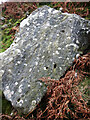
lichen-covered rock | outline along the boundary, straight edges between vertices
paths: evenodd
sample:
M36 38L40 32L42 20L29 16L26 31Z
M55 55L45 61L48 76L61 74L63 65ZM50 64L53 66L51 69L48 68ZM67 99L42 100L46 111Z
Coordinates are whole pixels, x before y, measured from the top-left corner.
M89 46L90 26L90 21L88 21L75 14L62 13L60 10L56 10L47 6L43 6L43 7L37 9L24 20L21 22L19 31L16 35L15 39L11 46L5 52L1 53L0 54L0 82L2 79L2 89L5 96L7 100L11 101L12 105L21 112L23 113L27 113L35 108L35 107L41 100L41 99L45 94L47 89L45 84L39 80L39 78L44 77L48 77L48 76L54 79L59 79L64 73L68 67L72 64L75 57L76 55L76 57Z

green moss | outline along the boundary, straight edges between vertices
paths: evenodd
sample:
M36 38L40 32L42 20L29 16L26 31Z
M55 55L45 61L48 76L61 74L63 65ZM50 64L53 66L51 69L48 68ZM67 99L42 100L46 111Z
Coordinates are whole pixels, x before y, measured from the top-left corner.
M1 90L0 91L0 114L2 112L4 114L10 114L12 110L12 107L10 102L6 100Z
M11 33L10 32L14 26L18 26L16 25L20 24L20 23L24 18L25 20L25 16L20 19L16 19L14 20L13 16L12 18L7 20L7 22L4 22L3 25L6 24L9 26L3 30L2 31L2 37L0 39L0 53L5 51L9 46L10 48L11 43L12 45L13 39L12 38L13 34ZM13 24L8 24L11 22ZM8 17L8 16L7 15L7 17Z
M20 23L24 18L25 20L25 17L22 18L16 21L13 25L14 26L15 26Z
M90 76L87 77L83 80L82 81L81 83L80 81L79 88L82 94L83 99L88 102L86 103L88 104L89 103L90 95L89 84L90 86Z
M12 111L12 106L10 102L6 100L4 96L2 94L2 113L5 114L10 114Z

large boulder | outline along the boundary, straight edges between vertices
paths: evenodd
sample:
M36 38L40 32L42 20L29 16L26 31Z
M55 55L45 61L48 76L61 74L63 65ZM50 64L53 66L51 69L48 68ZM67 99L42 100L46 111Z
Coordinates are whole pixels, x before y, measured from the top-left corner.
M56 10L47 6L43 6L43 7L37 9L33 12L25 19L21 22L19 31L16 35L14 42L11 45L5 52L1 53L0 54L0 82L2 79L2 90L5 96L8 101L11 101L12 105L22 113L27 113L33 110L37 104L41 101L42 97L46 94L47 86L43 82L39 80L39 78L44 77L50 77L58 80L72 64L75 57L79 57L77 56L86 49L87 49L90 44L89 45L90 31L90 21L86 20L75 14L62 13L60 10Z

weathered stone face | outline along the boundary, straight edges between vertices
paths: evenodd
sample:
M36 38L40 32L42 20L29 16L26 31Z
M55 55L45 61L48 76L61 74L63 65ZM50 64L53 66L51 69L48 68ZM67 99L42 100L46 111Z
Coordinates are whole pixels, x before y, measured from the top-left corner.
M46 91L46 86L43 82L39 81L39 78L44 77L48 77L48 76L54 79L59 79L64 73L68 67L72 64L75 57L76 56L77 57L79 53L87 48L89 44L89 40L88 36L90 35L90 21L88 21L75 14L61 13L61 11L56 10L47 6L42 6L44 7L39 8L33 12L30 16L21 22L20 26L20 30L16 35L16 37L14 41L10 47L5 52L1 53L0 54L0 78L2 81L2 89L5 96L7 100L11 101L12 105L21 112L23 113L27 113L35 108L36 105L40 102L42 97L45 95ZM83 39L82 41L82 37L83 35Z

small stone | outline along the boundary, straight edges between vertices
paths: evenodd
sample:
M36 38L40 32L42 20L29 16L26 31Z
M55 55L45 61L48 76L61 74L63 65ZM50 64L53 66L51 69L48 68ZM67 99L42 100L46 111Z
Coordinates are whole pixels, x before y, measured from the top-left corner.
M0 18L2 21L6 19L3 17Z
M61 6L59 10L62 11L63 9Z
M75 77L77 77L77 73L75 73Z
M12 117L13 113L12 111L10 115L11 115Z
M33 100L32 103L33 106L36 105L36 100Z
M77 58L81 55L79 54L77 54L76 57Z

